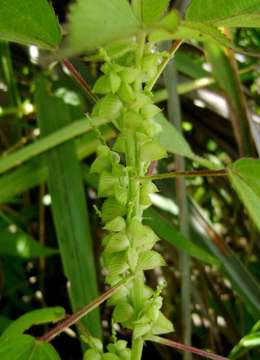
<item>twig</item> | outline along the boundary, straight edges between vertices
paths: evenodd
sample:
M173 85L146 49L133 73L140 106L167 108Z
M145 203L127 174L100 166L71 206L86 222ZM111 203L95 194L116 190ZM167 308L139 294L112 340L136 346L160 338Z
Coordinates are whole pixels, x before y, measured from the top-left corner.
M85 91L94 103L96 103L98 99L96 95L94 94L93 93L91 88L81 75L73 65L68 59L64 59L63 61L63 65L68 69L71 74L75 79L81 86Z
M228 170L226 169L221 169L219 170L204 170L184 171L180 171L165 173L160 174L152 176L150 176L138 177L139 180L144 181L150 181L167 179L171 178L182 177L191 177L200 176L204 177L209 176L227 176L228 174Z
M212 353L187 345L173 341L168 339L162 338L158 336L152 336L146 340L154 342L176 349L183 351L192 353L205 358L215 360L228 360L228 358Z
M81 318L85 316L90 312L96 308L101 304L108 299L113 295L121 288L125 285L131 280L134 278L131 276L112 288L111 288L95 300L78 311L67 318L63 321L58 324L53 328L37 339L40 341L44 341L49 342L61 333L67 328L73 325L78 322Z

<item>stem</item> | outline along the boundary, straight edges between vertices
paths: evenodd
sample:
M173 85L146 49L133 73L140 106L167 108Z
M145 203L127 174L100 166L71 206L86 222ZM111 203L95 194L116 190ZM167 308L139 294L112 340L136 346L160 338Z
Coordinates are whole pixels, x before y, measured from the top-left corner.
M144 342L142 338L138 338L138 339L133 340L132 347L131 356L131 360L138 360L142 358L142 355Z
M204 177L209 176L215 176L213 177L220 176L227 176L228 174L228 170L226 169L220 169L218 170L203 170L183 171L179 171L167 173L164 173L152 176L145 176L139 177L137 178L141 181L150 181L167 179L171 178L184 177L191 177L200 176Z
M228 358L220 356L216 354L212 353L187 345L173 341L168 339L162 338L158 336L151 336L146 340L150 341L176 349L183 351L192 353L205 358L215 360L228 360Z
M93 93L91 88L81 75L73 65L68 59L64 59L66 60L63 60L63 65L68 69L71 74L80 85L82 87L93 102L94 103L96 103L98 99L98 97L94 94Z
M161 64L155 77L149 86L147 90L150 91L152 90L157 81L160 77L168 64L175 54L183 42L183 40L176 40L172 45L170 49L169 50L169 55Z
M125 279L117 285L115 287L111 288L95 300L78 311L70 316L68 318L61 322L52 329L46 333L42 336L37 339L40 341L44 341L48 342L55 338L55 337L61 333L67 328L73 325L79 321L82 318L112 296L120 289L124 286L131 280L133 279L132 275L131 277Z

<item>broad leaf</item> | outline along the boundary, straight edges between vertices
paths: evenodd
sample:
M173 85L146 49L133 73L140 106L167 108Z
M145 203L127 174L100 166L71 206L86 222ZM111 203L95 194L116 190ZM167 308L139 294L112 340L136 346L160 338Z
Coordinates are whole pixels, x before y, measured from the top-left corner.
M135 13L142 22L147 25L153 24L157 22L161 19L167 8L169 4L169 0L134 0L133 2L133 6Z
M21 336L14 337L10 339L2 339L1 337L0 344L0 356L1 360L29 360L27 359L34 360L61 360L58 354L52 345L48 343L44 342L37 341L36 339L31 336L27 335L19 335Z
M33 44L45 48L56 48L61 40L61 35L58 23L53 10L47 0L21 0L23 1L15 0L2 0L0 8L0 38L9 41L25 44Z
M71 8L69 19L70 19L70 29L69 44L71 52L80 52L93 50L119 39L130 36L136 33L140 27L140 24L133 12L127 0L78 0Z
M3 229L0 229L0 255L4 255L20 257L24 259L28 259L37 257L42 256L48 256L58 254L58 250L56 249L49 248L40 244L27 234L23 232L18 230L17 232L13 233Z
M156 139L168 152L186 157L197 162L206 167L211 168L215 168L215 165L209 161L201 157L194 154L190 146L180 132L160 113L156 118L157 123L161 126L162 130L156 137Z
M260 160L248 159L243 159L236 162L229 167L229 177L232 184L234 188L237 192L247 209L249 213L259 230L260 230Z
M9 338L21 335L27 330L31 327L35 325L45 324L51 322L57 322L65 317L65 310L61 307L53 307L49 308L34 310L23 315L11 323L7 328L2 335L2 338Z
M260 27L260 4L259 0L213 0L192 0L191 4L187 10L186 19L190 21L205 22L218 26L241 27Z

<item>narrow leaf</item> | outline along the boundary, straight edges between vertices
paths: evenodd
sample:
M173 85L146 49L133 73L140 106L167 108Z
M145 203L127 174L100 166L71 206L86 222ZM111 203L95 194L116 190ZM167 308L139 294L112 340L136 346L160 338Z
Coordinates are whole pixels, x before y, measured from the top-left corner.
M25 0L21 1L17 0L2 0L0 10L0 38L9 41L17 42L28 45L31 44L37 45L44 48L56 48L61 40L61 35L58 22L52 9L47 0Z
M80 166L76 156L74 140L51 151L46 155L45 159L49 172L48 184L52 200L52 208L57 236L65 274L70 284L70 295L73 311L77 310L97 297L97 289L95 268L87 210ZM36 83L36 99L38 119L42 134L47 135L70 123L70 113L68 107L62 100L50 95L47 89L48 84L44 79L39 78ZM100 334L99 312L96 310L83 320L86 326L96 335Z

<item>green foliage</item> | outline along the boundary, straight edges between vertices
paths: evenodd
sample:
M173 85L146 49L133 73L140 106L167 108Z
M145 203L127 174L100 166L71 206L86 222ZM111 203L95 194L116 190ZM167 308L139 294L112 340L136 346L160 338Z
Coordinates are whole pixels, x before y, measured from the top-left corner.
M59 253L58 250L46 247L41 245L35 240L27 234L19 230L14 233L0 228L0 255L4 256L9 255L7 256L12 256L19 257L23 259L29 259L42 256L47 256L56 255Z
M186 19L190 21L198 22L207 23L217 26L238 27L260 27L260 5L258 0L230 0L227 2L224 0L192 0L186 14Z
M0 339L0 353L1 359L6 360L29 360L27 359L36 360L61 360L58 354L54 348L51 344L37 341L32 336L26 335L20 335L7 340L8 339Z
M74 312L79 309L89 302L97 297L97 288L91 238L86 205L84 198L84 194L81 171L76 154L74 141L72 141L60 146L48 153L44 159L48 167L49 174L48 181L49 188L52 201L52 208L57 236L65 274L70 284L69 294ZM69 108L62 100L54 96L49 95L47 90L48 82L43 78L38 78L36 82L36 100L39 125L43 135L48 135L62 127L70 124L71 120ZM95 335L100 335L99 313L97 311L91 313L89 317L84 319L84 323L92 330ZM87 281L88 287L81 286Z
M260 347L260 330L259 332L260 326L260 321L258 321L254 326L250 332L250 333L244 336L239 342L232 350L229 355L230 360L231 359L237 359L241 357L250 350L256 347Z
M260 229L260 225L259 221L260 215L260 184L259 180L260 176L260 160L248 159L243 159L236 162L229 167L229 176L231 183L245 205L256 226Z
M53 10L46 0L26 0L22 1L16 0L2 0L0 10L0 38L9 41L17 42L28 45L31 44L37 45L41 47L50 49L57 48L61 39L61 34L57 20Z
M167 8L169 4L169 0L163 0L159 1L155 0L133 0L133 8L135 13L141 22L142 22L146 25L154 24L155 23L160 21Z
M62 320L65 316L65 310L61 307L54 307L52 308L46 308L32 311L25 314L17 319L11 323L3 333L0 339L9 339L21 335L30 328L35 325L39 325L44 324L51 322L55 323L56 322Z

